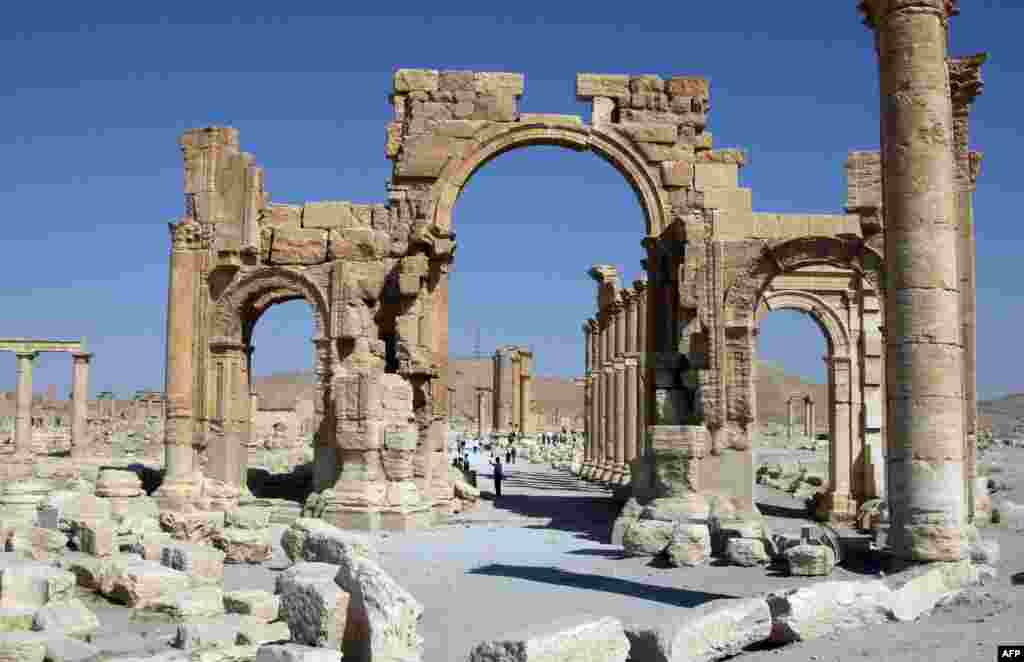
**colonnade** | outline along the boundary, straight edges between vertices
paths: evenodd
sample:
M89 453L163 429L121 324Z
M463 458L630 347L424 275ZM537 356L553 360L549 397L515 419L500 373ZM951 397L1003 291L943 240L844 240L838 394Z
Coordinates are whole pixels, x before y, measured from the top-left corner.
M815 404L813 398L809 395L792 395L787 401L787 440L792 440L794 426L796 422L795 409L796 402L802 402L804 411L803 416L803 435L812 439L816 436L815 421Z
M23 457L31 455L32 435L32 376L34 361L40 352L69 352L72 356L72 415L71 438L73 454L82 452L87 444L88 429L87 425L88 409L88 379L90 362L93 354L84 351L84 341L35 340L17 338L13 339L0 339L0 351L14 351L17 359L16 408L14 443L16 456Z
M582 326L585 335L584 422L586 443L581 476L615 484L629 484L635 461L645 453L646 419L643 376L646 346L646 281L636 281L632 288L621 289L618 284L618 275L613 266L597 265L588 272L598 285L596 315Z
M532 434L535 430L535 423L531 411L532 399L532 370L533 354L526 347L506 346L498 349L494 354L493 387L493 430L499 434L509 432L515 429L524 434Z

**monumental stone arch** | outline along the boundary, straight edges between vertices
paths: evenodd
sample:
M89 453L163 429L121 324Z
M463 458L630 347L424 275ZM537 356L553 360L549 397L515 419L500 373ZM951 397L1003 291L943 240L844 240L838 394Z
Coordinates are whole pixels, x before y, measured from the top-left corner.
M240 150L237 130L220 126L189 130L180 139L185 168L185 214L172 225L168 311L166 475L158 496L164 508L226 504L244 485L244 436L251 433L244 402L251 386L251 330L261 313L274 303L302 297L314 310L319 424L314 464L314 492L305 511L347 528L419 527L450 513L453 495L444 447L450 383L448 352L448 270L456 248L451 212L464 185L481 166L508 150L541 144L593 151L613 165L636 192L647 223L637 237L646 251L645 278L620 292L616 278L602 272L601 313L587 325L587 370L608 378L584 380L588 405L588 475L632 482L634 494L652 493L653 438L691 439L703 458L692 482L704 491L731 499L738 510L753 510L754 340L759 316L772 307L799 307L814 314L829 338L834 391L830 411L847 440L837 445L830 515L848 518L860 497L858 460L865 433L858 407L870 409L881 388L874 324L879 313L876 273L882 252L881 161L877 154L856 152L846 165L849 193L844 214L785 215L752 211L750 190L738 185L745 154L735 149L715 149L707 128L710 82L693 76L578 74L576 98L591 104L590 118L518 112L525 81L521 74L401 69L394 74L391 102L395 113L385 132L385 154L394 164L385 202L313 201L295 205L272 202L254 157ZM979 89L977 60L966 60L953 78L953 99L965 110ZM958 134L958 163L963 163L963 213L967 215L978 158L966 156L966 110ZM671 392L686 392L687 410L659 405L682 401ZM964 239L962 250L973 250L973 239ZM659 428L682 431L658 437Z

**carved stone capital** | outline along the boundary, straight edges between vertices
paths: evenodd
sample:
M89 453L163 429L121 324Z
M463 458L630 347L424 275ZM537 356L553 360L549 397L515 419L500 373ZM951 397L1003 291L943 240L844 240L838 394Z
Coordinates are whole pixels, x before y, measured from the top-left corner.
M95 354L88 352L73 352L72 355L73 361L77 363L88 363L92 358Z
M954 115L969 113L969 107L983 91L984 83L981 73L982 66L988 59L988 53L980 53L971 56L955 57L949 57L948 62L950 79L951 97Z
M212 237L212 231L209 226L199 223L194 217L186 217L167 224L171 235L173 250L196 250L208 248Z
M944 22L960 13L959 6L959 0L859 0L858 9L864 16L864 24L873 30L877 30L889 17L900 13L931 14L939 17Z

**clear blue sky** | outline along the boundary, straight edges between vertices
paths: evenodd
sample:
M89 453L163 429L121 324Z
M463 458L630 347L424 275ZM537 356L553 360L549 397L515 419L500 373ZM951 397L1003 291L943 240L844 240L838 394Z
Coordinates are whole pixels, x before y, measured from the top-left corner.
M878 133L877 70L871 35L860 23L854 1L678 3L638 6L632 15L616 3L515 3L516 15L480 17L481 3L431 3L451 9L420 17L424 5L389 3L386 9L406 16L339 15L347 3L195 3L75 4L21 3L0 26L0 59L6 66L0 85L0 207L4 214L0 284L0 336L86 337L95 357L91 390L162 388L168 243L166 224L184 209L178 135L189 127L226 123L240 129L242 145L265 167L267 188L276 202L331 199L382 202L391 164L384 157L384 125L392 116L387 98L394 69L404 67L524 72L527 80L521 111L590 114L573 96L576 72L698 74L713 80L710 124L717 146L746 148L752 159L741 176L761 211L838 213L845 201L844 162L848 149L875 149ZM639 206L620 175L595 156L548 147L504 154L471 180L454 211L459 244L451 294L451 353L471 354L478 325L483 353L502 343L533 344L540 374L576 375L583 361L581 322L593 309L594 285L584 273L593 262L616 263L631 281L638 274L643 226ZM1017 0L968 2L953 24L953 54L990 51L986 92L975 106L973 140L986 154L978 190L979 386L983 396L1024 390L1018 348L1022 300L1019 159L1024 149L1020 131L1023 8ZM304 302L272 308L256 328L256 370L259 374L311 367L310 314ZM781 361L791 371L823 380L823 338L809 319L777 311L762 326L761 357ZM66 355L42 355L36 373L36 391L53 382L66 393L72 368ZM15 388L14 356L0 352L0 390ZM306 10L289 16L275 13L298 6Z

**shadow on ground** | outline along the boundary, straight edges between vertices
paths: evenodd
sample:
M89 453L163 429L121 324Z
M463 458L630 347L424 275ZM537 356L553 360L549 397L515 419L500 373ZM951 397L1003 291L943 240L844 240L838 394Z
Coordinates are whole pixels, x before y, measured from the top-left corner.
M548 525L533 525L524 528L543 529L553 529L573 533L579 537L601 543L606 543L611 526L620 509L620 505L612 497L607 489L582 482L570 475L545 473L530 473L507 470L506 478L502 482L502 497L494 497L493 492L483 490L482 495L492 501L494 509L529 518L550 518ZM487 474L482 474L484 488L493 479Z
M656 586L633 581L599 575L573 572L553 567L544 567L498 564L491 564L470 570L468 574L509 577L568 587L612 593L661 603L673 606L691 608L717 599L732 599L739 596L719 594L676 588Z

